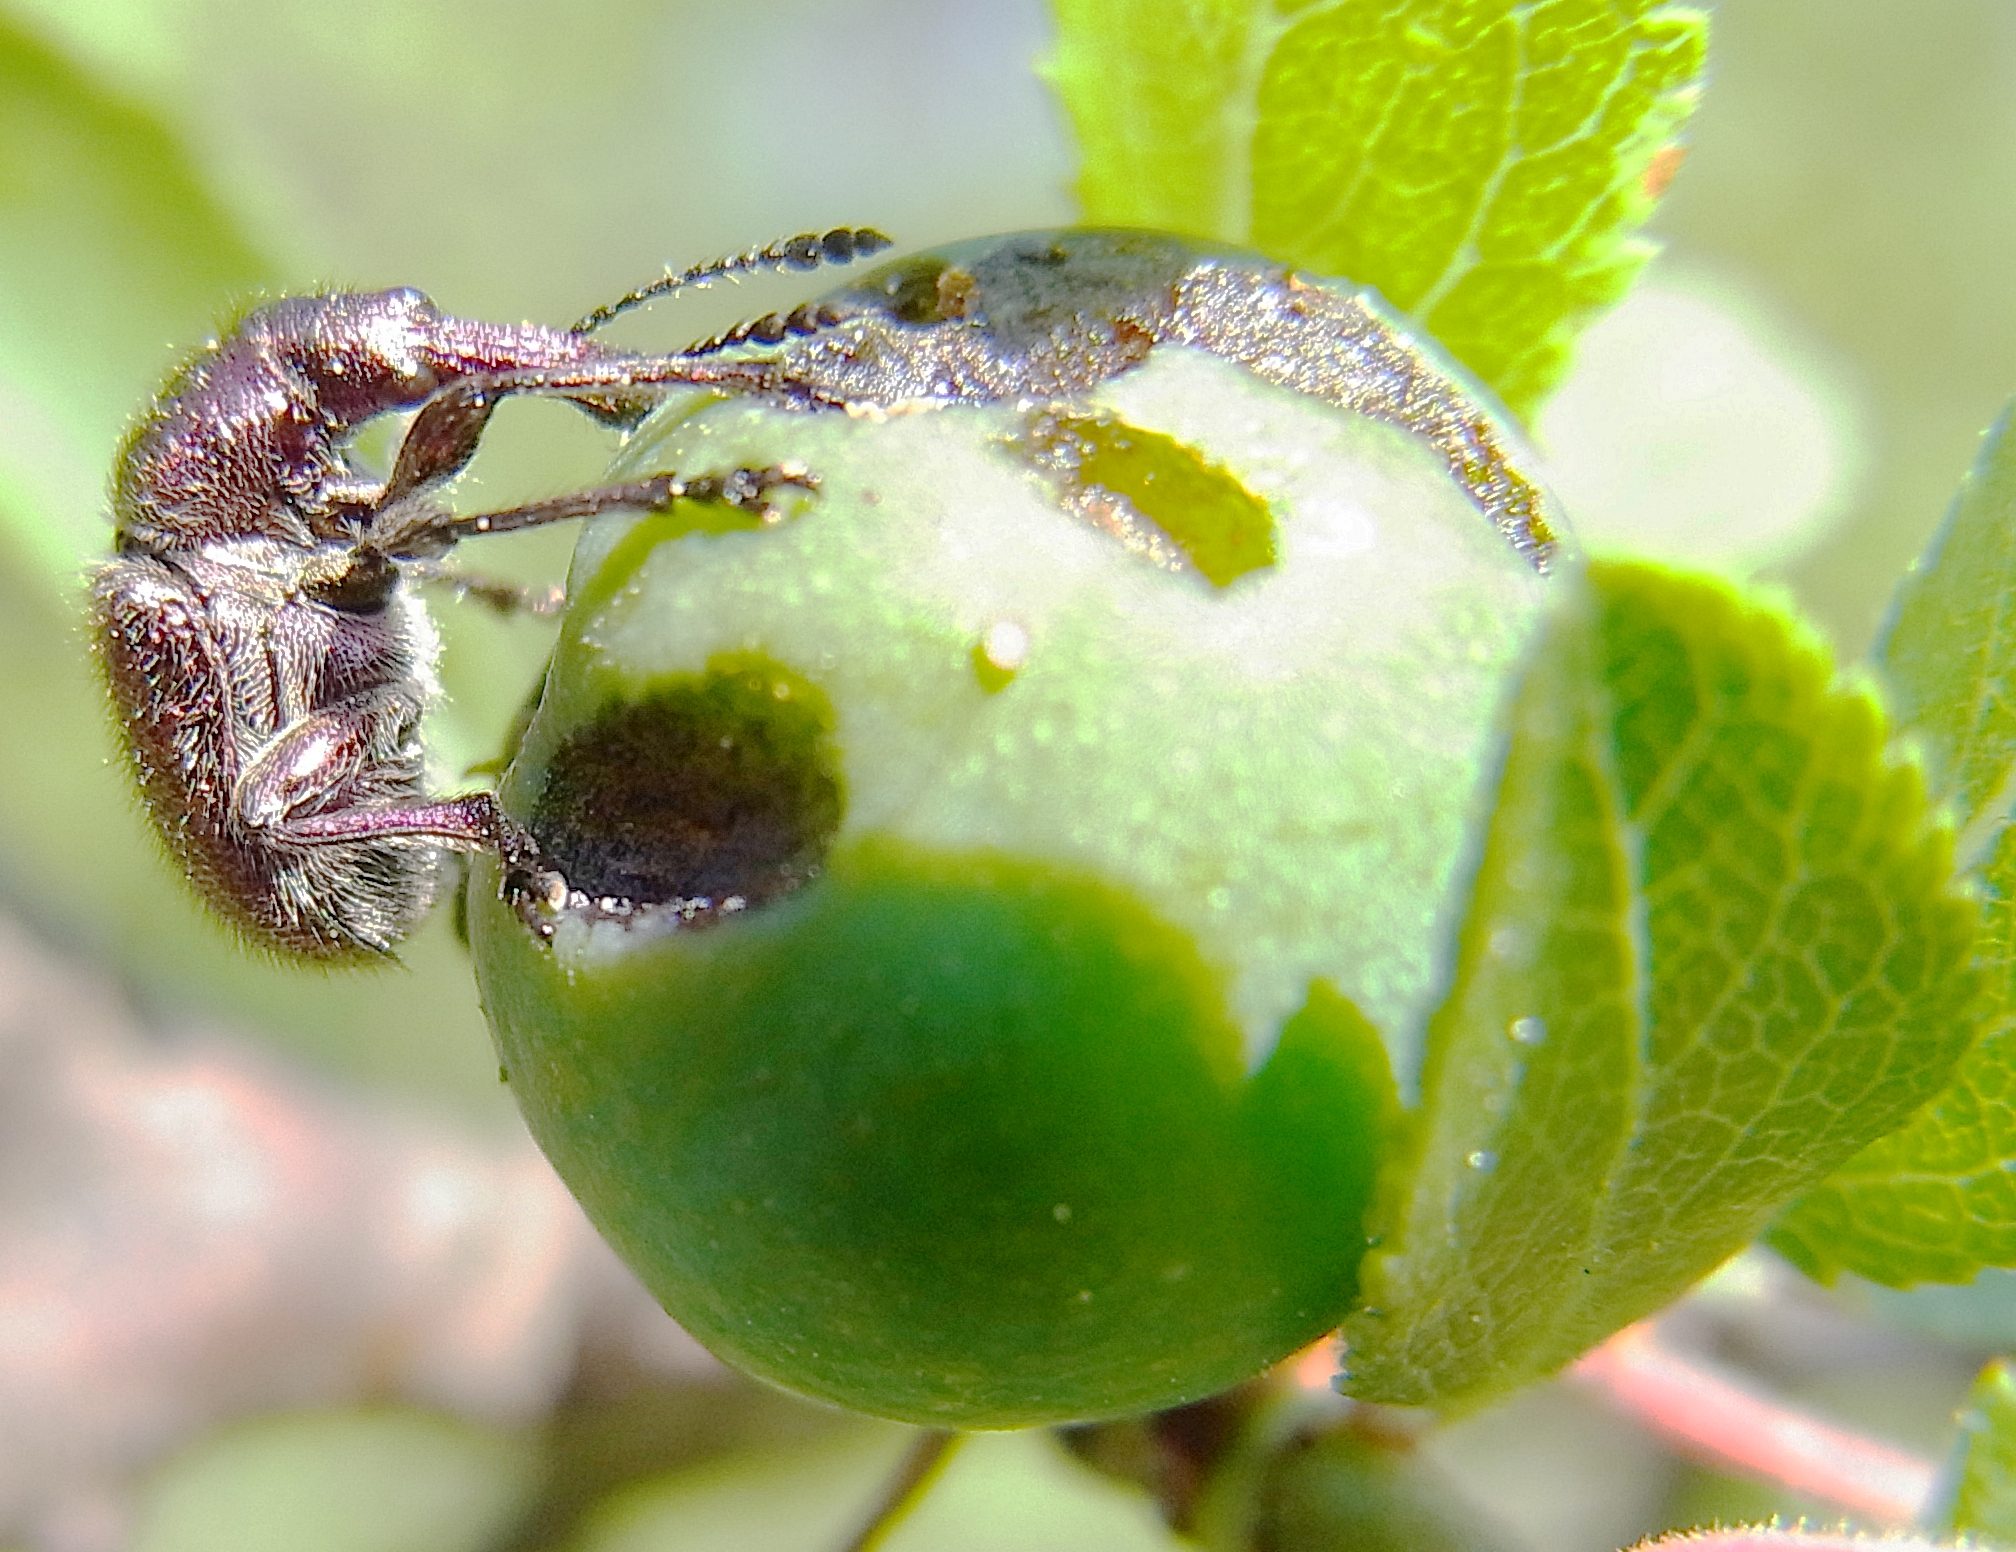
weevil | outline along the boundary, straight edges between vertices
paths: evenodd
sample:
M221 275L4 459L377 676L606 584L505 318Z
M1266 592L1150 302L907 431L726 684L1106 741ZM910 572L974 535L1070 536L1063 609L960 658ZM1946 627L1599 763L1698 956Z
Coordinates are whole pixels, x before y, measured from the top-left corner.
M490 324L446 316L416 289L289 296L255 307L174 373L126 439L113 470L114 554L92 586L98 654L145 806L199 894L257 947L327 961L388 955L434 900L446 853L492 848L529 867L536 848L483 791L440 797L425 790L419 720L434 696L435 635L413 587L460 540L627 508L661 508L684 496L760 508L778 486L811 482L792 467L671 475L589 489L498 512L458 514L440 494L473 457L495 405L513 395L558 396L617 426L633 423L668 391L687 387L804 401L777 364L705 352L647 355L611 348L592 336L598 325L650 297L752 269L843 263L889 245L873 230L845 228L777 244L656 281L568 329ZM348 456L351 433L375 416L413 410L388 477L368 476Z

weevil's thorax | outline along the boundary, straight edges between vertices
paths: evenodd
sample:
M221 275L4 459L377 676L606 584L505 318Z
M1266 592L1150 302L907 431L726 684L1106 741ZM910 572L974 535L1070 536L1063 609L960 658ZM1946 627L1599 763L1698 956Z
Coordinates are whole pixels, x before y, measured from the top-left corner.
M433 694L436 639L423 608L395 569L333 542L307 548L257 537L214 541L166 555L133 550L102 568L94 584L100 660L143 798L168 847L205 897L257 946L327 959L388 952L431 900L438 863L436 849L409 841L304 847L248 825L237 804L242 777L284 731L319 713L334 713L356 738L357 765L342 781L344 802L415 801L423 792L419 721Z
M96 590L102 615L125 610L136 645L168 631L186 638L177 650L201 663L217 694L198 698L214 724L221 774L228 779L281 730L306 715L365 697L404 702L418 715L436 693L433 669L439 641L422 604L394 567L335 543L303 549L270 539L218 540L166 557L137 554L120 559L101 571ZM177 676L162 668L137 682L121 701L173 703Z
M267 723L262 700L247 703L248 731L269 734L300 716L365 694L393 694L423 706L435 694L433 667L438 640L423 605L393 563L344 543L328 540L306 548L258 538L211 542L174 558L177 568L196 586L244 665L247 680L272 684L273 720Z

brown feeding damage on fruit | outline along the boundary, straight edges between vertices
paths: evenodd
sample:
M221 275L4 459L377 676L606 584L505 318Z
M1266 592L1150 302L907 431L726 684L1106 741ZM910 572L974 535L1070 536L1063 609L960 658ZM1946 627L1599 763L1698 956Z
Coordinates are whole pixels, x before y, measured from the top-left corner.
M776 663L750 654L714 658L704 674L674 677L606 710L569 738L552 757L532 808L531 828L570 888L564 906L605 918L668 917L696 925L739 913L793 892L817 875L845 809L830 710L817 690Z

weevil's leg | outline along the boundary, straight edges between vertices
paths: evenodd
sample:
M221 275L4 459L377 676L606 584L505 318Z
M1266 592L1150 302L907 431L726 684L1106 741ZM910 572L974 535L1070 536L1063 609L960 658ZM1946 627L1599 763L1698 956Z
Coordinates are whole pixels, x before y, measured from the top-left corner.
M533 923L540 905L556 907L567 899L567 878L549 866L533 835L505 814L491 794L479 792L400 807L371 807L337 811L299 818L287 825L285 833L298 844L337 844L405 837L417 838L456 852L494 852L504 865L500 885L503 897L515 900L522 916Z
M532 835L507 816L490 793L481 792L399 806L363 807L294 818L284 826L284 833L299 844L337 843L412 837L458 852L496 852L512 871L540 873L541 853Z
M495 851L512 871L545 880L540 849L531 835L503 812L491 793L477 792L446 798L387 799L378 793L345 804L345 787L355 789L382 719L408 717L411 709L390 699L361 701L308 715L285 728L242 772L233 790L233 809L248 828L279 836L298 846L409 838L420 840L454 851ZM314 803L314 812L299 811Z
M652 356L610 352L602 359L473 373L450 382L423 405L409 426L390 477L376 499L381 506L397 503L460 472L472 460L491 415L502 400L516 393L565 397L589 415L617 427L633 427L654 405L662 390L686 386L773 395L811 404L818 396L791 382L777 362L704 362L686 354ZM735 260L752 268L759 259L805 267L821 260L802 256L807 245L819 252L843 239L867 253L888 246L888 240L871 231L838 229L821 237L798 238Z
M370 538L373 550L397 557L432 554L465 538L512 531L621 510L658 510L682 499L724 503L761 516L771 511L770 492L785 488L816 491L818 481L800 466L783 464L760 469L742 469L689 479L668 475L590 489L510 509L467 515L421 507L400 516Z
M408 427L380 504L391 504L459 473L473 458L488 420L503 396L487 386L488 379L462 379L439 391L422 406Z
M470 575L433 561L407 560L400 563L401 575L423 584L448 588L459 598L477 602L504 616L523 614L547 616L559 613L565 602L565 590L553 586L539 587L523 586Z
M786 487L815 493L819 482L802 464L792 461L759 469L739 468L723 474L697 476L683 481L682 499L728 505L758 516L767 516L774 510L769 498L771 491Z
M536 913L537 904L557 905L567 897L566 877L549 867L533 835L506 815L491 794L481 792L401 806L363 807L299 817L285 825L285 834L297 844L338 844L407 837L423 840L456 852L494 852L505 866L500 886L506 897L517 900L521 914Z
M240 771L230 795L234 816L246 829L308 843L416 836L456 849L485 849L516 841L515 831L487 793L438 800L424 797L399 777L385 778L386 751L397 746L417 715L417 706L405 695L378 691L301 715L281 729Z

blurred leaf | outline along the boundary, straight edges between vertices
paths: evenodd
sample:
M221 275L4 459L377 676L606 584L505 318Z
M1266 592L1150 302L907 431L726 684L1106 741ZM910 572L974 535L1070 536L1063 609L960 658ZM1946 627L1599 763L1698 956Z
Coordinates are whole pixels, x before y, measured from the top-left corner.
M232 295L254 288L271 272L202 185L178 140L147 111L107 91L0 16L0 407L0 518L52 581L72 586L80 562L103 547L102 480L123 421L163 377L172 343L196 344Z
M1260 20L1255 0L1190 0L1174 5L1135 0L1053 0L1059 29L1055 54L1044 69L1075 129L1081 156L1077 190L1086 222L1159 228L1234 241L1245 240L1252 225L1248 190L1253 104L1257 86L1253 42Z
M1101 1552L1180 1552L1190 1544L1168 1531L1145 1495L1117 1487L1066 1456L1048 1432L1028 1431L1011 1434L977 1434L963 1443L942 1476L884 1543L887 1552L1068 1552L1097 1548Z
M1542 407L1533 429L1547 456L1548 481L1572 518L1584 552L1659 562L1736 577L1754 576L1814 548L1864 487L1876 461L1873 431L1835 369L1806 346L1784 315L1714 278L1661 266L1640 280L1617 306L1590 325L1576 341L1573 369Z
M1892 1289L1876 1283L1854 1290L1871 1317L1882 1324L1947 1347L1977 1352L1993 1350L2009 1343L2016 1330L2016 1271L1989 1267L1965 1284L1920 1283L1906 1289Z
M2016 1371L2006 1359L1989 1363L1978 1377L1959 1420L1959 1438L1955 1457L1948 1469L1953 1478L1944 1521L1937 1528L1945 1532L2005 1543L2016 1543Z
M1772 1212L1936 1093L1967 1045L1974 980L1965 969L1975 911L1950 892L1946 837L1931 830L1915 770L1884 763L1882 721L1867 697L1830 688L1827 659L1783 618L1718 586L1645 567L1601 564L1563 605L1517 699L1510 752L1448 999L1432 1021L1414 1158L1390 1174L1364 1276L1366 1308L1346 1325L1348 1390L1369 1400L1468 1405L1551 1371L1625 1324L1655 1310L1755 1235Z
M204 338L222 312L270 272L201 184L179 140L151 114L110 92L0 16L0 647L10 668L0 692L0 723L16 733L0 741L0 889L28 902L43 929L109 957L162 992L232 1008L237 1018L310 1046L332 1064L500 1115L504 1108L463 960L443 926L429 926L404 957L415 974L329 976L255 959L202 912L147 832L113 741L102 689L93 683L81 599L85 569L110 541L104 479L125 422L157 388L175 354Z
M1952 805L1962 860L1971 860L2009 813L2016 770L2016 436L2010 435L2013 405L1991 427L1938 535L1896 589L1889 628L1872 655L1889 688L1894 720L1921 747L1932 797Z
M1631 236L1651 212L1673 140L1692 107L1705 56L1706 15L1691 8L1640 0L1618 6L1591 0L1294 4L1266 8L1250 0L1191 0L1182 6L1054 0L1062 34L1049 73L1073 120L1083 153L1079 191L1088 222L1163 227L1256 247L1285 262L1373 287L1412 315L1516 410L1527 413L1565 371L1569 340L1590 315L1616 301L1652 250Z
M1295 1439L1268 1465L1254 1505L1253 1546L1271 1552L1423 1552L1512 1552L1523 1543L1509 1530L1494 1523L1472 1506L1458 1485L1424 1453L1337 1428Z
M1876 1141L1793 1207L1771 1232L1771 1243L1809 1275L1826 1282L1846 1270L1895 1288L1923 1282L1966 1283L1985 1267L2016 1267L2016 1103L2016 829L2004 830L1982 880L1987 896L1975 962L1986 983L1986 1027L1979 1042L1962 1061L1953 1082L1905 1128Z
M610 1501L574 1545L575 1552L801 1552L829 1552L860 1526L907 1442L906 1431L875 1423L852 1430L846 1438L784 1456L744 1455L673 1473ZM881 1544L889 1552L1073 1552L1084 1547L1109 1552L1176 1552L1182 1544L1164 1529L1144 1496L1114 1487L1073 1462L1042 1432L976 1434L964 1442L938 1479Z
M894 1425L863 1421L829 1438L785 1452L747 1451L674 1471L612 1495L585 1517L584 1529L569 1542L574 1552L651 1552L660 1548L689 1552L762 1547L768 1552L793 1552L838 1546L859 1525L875 1499L877 1486L897 1466L907 1445L908 1431Z
M155 1480L143 1504L131 1552L480 1552L510 1523L534 1488L535 1463L524 1449L502 1437L451 1421L416 1413L356 1411L270 1417L200 1444L169 1465Z
M2013 405L1991 426L1938 536L1897 589L1890 626L1873 654L1891 690L1897 721L1922 754L1932 795L1950 805L1965 858L1994 841L1983 871L1984 931L1977 953L1988 1002L1983 1036L1946 1091L1906 1128L1875 1143L1794 1208L1772 1232L1774 1245L1811 1275L1827 1281L1846 1269L1895 1288L1922 1282L1966 1283L1984 1268L2016 1265L2016 1108L2016 831L2004 829L2016 777L2016 436L2011 436Z

